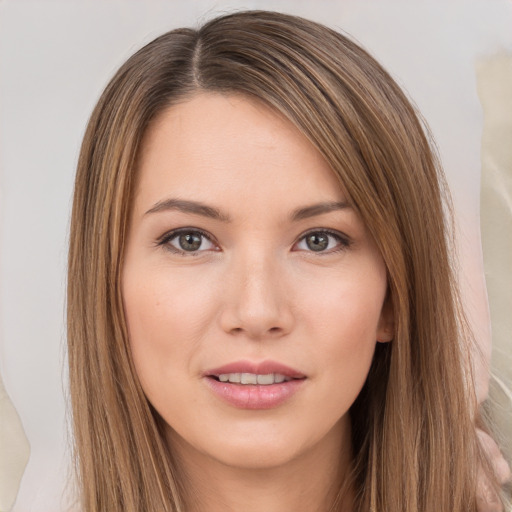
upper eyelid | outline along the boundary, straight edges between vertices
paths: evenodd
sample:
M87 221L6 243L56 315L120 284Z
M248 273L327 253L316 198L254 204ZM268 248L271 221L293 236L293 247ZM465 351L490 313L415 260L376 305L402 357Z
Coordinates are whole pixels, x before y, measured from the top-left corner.
M177 236L182 233L187 232L198 233L206 238L213 243L217 243L215 237L207 232L199 228L187 227L182 227L184 228L179 228L171 230L158 237L157 243L164 243Z
M348 239L349 237L343 233L337 230L328 228L312 228L301 234L298 238L299 240L311 233L324 233L337 237L342 238L346 238Z
M342 241L348 245L352 243L352 239L347 235L340 231L327 228L314 228L305 232L298 237L297 240L298 242L308 235L314 233L324 233L332 236Z

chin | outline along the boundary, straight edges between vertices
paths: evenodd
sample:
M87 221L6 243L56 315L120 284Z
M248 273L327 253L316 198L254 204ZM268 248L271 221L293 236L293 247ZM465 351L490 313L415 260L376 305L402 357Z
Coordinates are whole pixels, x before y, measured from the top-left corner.
M227 466L234 467L244 470L259 470L276 468L286 466L294 460L300 457L301 450L297 447L290 446L286 446L284 442L279 446L269 443L262 442L258 444L254 443L235 446L230 446L209 455L213 457L219 462Z
M336 439L335 444L338 444L342 436L340 429L341 422L336 423L334 427L326 425L325 429L297 429L297 422L281 426L278 422L256 422L233 424L231 429L218 430L207 427L199 432L188 430L181 434L169 428L168 442L182 457L189 457L195 453L195 457L199 464L202 459L206 458L224 466L244 470L260 470L284 467L307 456L318 449L323 452L322 447L331 447L328 451L332 452L332 439Z

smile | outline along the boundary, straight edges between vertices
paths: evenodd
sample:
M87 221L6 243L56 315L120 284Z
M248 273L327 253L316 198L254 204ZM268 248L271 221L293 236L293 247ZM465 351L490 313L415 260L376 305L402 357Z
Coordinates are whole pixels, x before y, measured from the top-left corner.
M271 361L256 363L245 361L240 361L225 365L219 368L205 372L203 376L210 390L225 403L240 409L250 409L254 410L275 408L282 405L293 397L302 387L307 379L306 375L283 364Z

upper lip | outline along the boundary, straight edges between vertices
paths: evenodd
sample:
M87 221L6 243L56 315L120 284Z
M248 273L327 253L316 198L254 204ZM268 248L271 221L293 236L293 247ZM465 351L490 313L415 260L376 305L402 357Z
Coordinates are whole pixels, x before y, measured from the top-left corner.
M218 376L223 374L240 373L248 373L260 375L276 374L280 374L290 378L299 379L307 377L304 374L288 366L281 363L269 360L260 362L244 361L237 361L229 363L220 367L208 370L202 375L207 376Z

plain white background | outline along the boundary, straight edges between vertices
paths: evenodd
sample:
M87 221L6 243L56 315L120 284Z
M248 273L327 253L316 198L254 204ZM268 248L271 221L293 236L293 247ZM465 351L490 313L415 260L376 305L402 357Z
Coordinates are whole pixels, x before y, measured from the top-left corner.
M483 0L478 2L362 1L176 1L48 1L0 1L0 369L7 392L18 411L31 446L31 456L23 478L14 512L66 510L62 497L68 469L66 410L65 314L64 294L67 236L74 170L85 124L97 98L116 68L139 47L165 31L180 26L193 26L217 14L243 8L265 8L299 14L349 32L388 68L417 104L434 132L452 189L462 227L459 241L466 277L464 281L469 308L476 311L477 331L488 337L479 245L479 200L481 112L476 92L474 65L475 57L512 47L512 2L504 0Z

